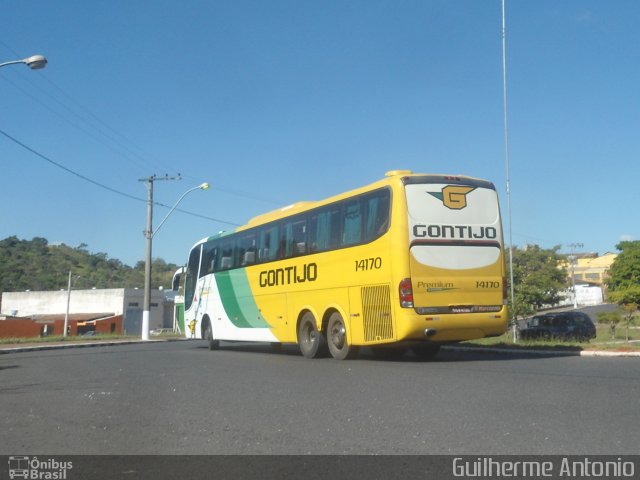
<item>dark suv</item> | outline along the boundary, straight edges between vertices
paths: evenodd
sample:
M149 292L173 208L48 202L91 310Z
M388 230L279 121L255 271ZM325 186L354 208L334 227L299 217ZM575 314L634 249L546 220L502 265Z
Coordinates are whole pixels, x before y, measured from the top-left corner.
M550 339L586 341L596 337L596 327L588 316L581 312L569 311L571 312L550 313L533 317L527 323L527 327L520 330L520 339Z

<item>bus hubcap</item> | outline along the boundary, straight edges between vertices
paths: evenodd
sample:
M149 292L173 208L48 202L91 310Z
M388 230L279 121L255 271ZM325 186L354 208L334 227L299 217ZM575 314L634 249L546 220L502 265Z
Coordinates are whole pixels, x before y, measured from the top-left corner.
M344 346L346 333L344 326L341 324L339 324L334 326L331 333L332 342L339 350Z

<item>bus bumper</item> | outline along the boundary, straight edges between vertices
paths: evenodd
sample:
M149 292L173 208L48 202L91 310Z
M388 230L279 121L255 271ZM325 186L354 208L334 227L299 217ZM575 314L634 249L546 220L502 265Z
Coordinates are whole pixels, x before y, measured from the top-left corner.
M427 340L438 343L445 342L455 342L502 335L507 331L509 322L507 307L505 305L500 312L484 313L474 313L427 315L418 315L412 310L406 314L405 320L396 323L405 328L398 328L397 341L414 340Z

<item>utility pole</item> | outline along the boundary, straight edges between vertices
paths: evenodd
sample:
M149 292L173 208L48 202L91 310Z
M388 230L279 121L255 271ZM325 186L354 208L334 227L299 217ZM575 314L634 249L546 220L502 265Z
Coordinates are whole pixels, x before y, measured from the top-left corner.
M68 274L68 286L67 293L66 310L65 315L64 326L63 337L68 337L68 330L70 303L70 298L72 286L72 271L70 270ZM74 283L80 278L80 276L76 276Z
M146 239L145 280L141 339L144 341L149 340L149 330L151 295L151 277L152 249L153 229L152 225L153 217L153 189L155 181L166 180L181 180L181 176L173 177L166 175L163 177L158 177L155 174L147 178L138 179L142 182L146 182L148 191L147 214L147 221L146 230L143 232Z
M67 330L68 332L68 327L69 311L70 303L71 283L72 271L70 270L68 274L68 284L67 295L66 310L64 324L63 337L67 337L68 335Z
M577 309L578 306L577 301L577 297L575 281L575 266L577 259L576 255L574 253L576 248L582 248L585 246L581 243L570 243L569 246L571 250L571 254L569 257L571 264L571 274L573 294L574 305L574 309Z

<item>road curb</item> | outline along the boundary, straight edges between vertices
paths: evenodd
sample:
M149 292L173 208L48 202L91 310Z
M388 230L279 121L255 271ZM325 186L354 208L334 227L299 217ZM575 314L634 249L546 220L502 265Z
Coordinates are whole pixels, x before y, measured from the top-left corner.
M547 350L525 349L501 348L447 345L442 348L451 351L487 353L494 353L506 355L560 356L601 357L640 357L640 351L623 351L589 350L576 351L570 350ZM171 342L186 340L181 338L170 338L168 339L132 340L112 341L97 341L82 343L75 342L71 343L55 344L25 345L14 347L4 347L0 346L0 355L5 354L38 351L78 348L89 348L109 346Z
M442 347L447 350L460 351L467 351L504 354L507 355L515 355L554 356L569 356L592 357L640 357L640 351L618 351L596 350L584 350L580 351L566 350L548 350L501 348L484 347L462 346L455 346L450 345Z
M32 345L23 345L15 347L0 347L0 355L5 354L26 352L64 349L81 348L90 348L107 346L128 345L136 344L159 343L183 340L181 339L151 339L146 341L140 340L104 341L97 341L82 343L77 342L69 343L63 343Z

